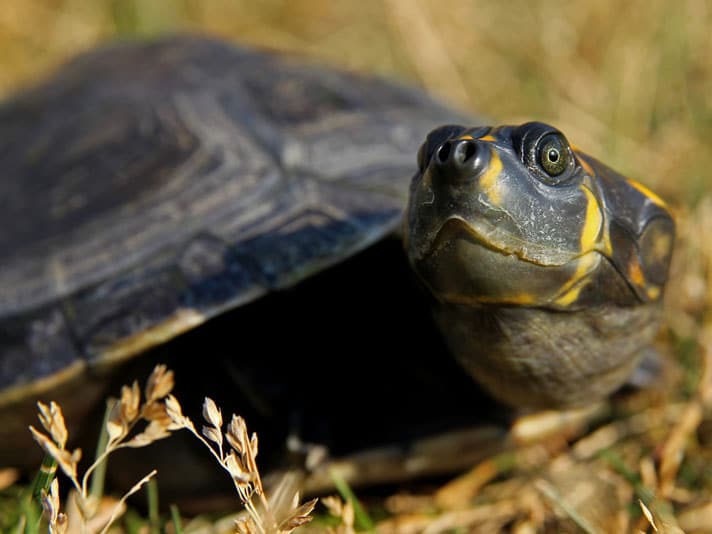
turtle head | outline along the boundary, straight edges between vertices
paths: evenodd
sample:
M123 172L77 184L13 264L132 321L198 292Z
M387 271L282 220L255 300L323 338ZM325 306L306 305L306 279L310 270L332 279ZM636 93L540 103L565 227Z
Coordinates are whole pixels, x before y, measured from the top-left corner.
M533 122L518 126L484 127L443 126L431 132L418 153L419 170L412 182L406 221L405 244L412 267L440 301L471 305L518 305L559 309L575 309L610 301L624 305L659 300L666 279L674 232L673 220L663 202L651 192L572 147L562 133L548 124Z

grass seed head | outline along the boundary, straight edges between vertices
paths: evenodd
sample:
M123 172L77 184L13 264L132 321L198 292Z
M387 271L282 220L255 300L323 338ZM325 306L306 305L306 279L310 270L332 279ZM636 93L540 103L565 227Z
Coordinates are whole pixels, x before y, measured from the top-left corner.
M168 429L188 428L194 430L194 426L191 420L183 415L181 406L177 399L172 395L168 395L165 399L165 406L166 412L171 421L171 425Z
M243 418L233 414L226 436L228 442L233 449L240 455L244 454L247 449L246 444L248 440L246 424Z
M50 491L49 495L45 490L42 490L41 503L44 513L48 521L49 527L50 534L62 534L67 531L67 519L66 515L60 512L60 503L58 485L58 481L55 477L50 486Z
M61 448L65 448L68 437L68 433L66 427L64 417L60 406L52 400L49 405L39 402L37 404L39 412L38 417L43 427L50 435L56 444Z
M168 370L166 366L162 364L160 364L155 367L146 384L145 393L147 403L151 403L165 397L170 394L174 386L174 375L173 371Z
M30 424L29 428L32 435L35 440L45 452L55 458L59 466L66 475L72 479L76 479L77 469L77 465L81 458L81 449L76 449L72 452L60 447L44 434L38 431Z
M202 432L203 436L209 440L215 443L220 447L222 447L223 441L221 430L212 426L202 426Z
M313 519L311 514L315 507L318 499L313 499L295 508L288 517L281 522L278 527L280 533L290 533L295 529L310 522Z
M221 411L216 405L214 401L210 397L205 397L203 408L203 416L206 421L212 426L218 429L221 428L223 423Z
M241 484L248 484L252 482L254 478L252 474L248 471L239 457L233 450L224 458L224 463L225 467L235 482Z
M131 387L126 386L122 386L120 403L121 411L121 416L124 421L129 424L136 420L139 414L140 400L140 390L137 381L134 381Z
M122 403L119 401L114 401L111 411L106 423L106 430L109 437L109 444L115 443L121 440L128 432L128 424L123 415Z
M132 448L138 448L146 446L156 441L169 437L171 435L168 429L164 424L155 421L151 421L142 432L136 435L124 444L126 446Z
M143 406L141 413L142 416L146 421L158 423L167 428L169 428L173 422L167 411L165 403L153 402Z

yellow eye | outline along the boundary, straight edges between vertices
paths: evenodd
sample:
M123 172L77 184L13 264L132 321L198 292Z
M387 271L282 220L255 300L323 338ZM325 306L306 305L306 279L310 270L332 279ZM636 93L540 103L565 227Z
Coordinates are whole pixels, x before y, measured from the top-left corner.
M537 156L538 162L542 169L551 177L557 177L567 170L571 163L571 154L568 146L565 140L560 134L553 133L543 137L540 141L537 152Z

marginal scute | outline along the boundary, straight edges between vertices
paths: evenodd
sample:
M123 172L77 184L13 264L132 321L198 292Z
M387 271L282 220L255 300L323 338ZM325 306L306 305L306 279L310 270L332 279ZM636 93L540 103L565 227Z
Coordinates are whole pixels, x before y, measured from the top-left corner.
M619 272L626 280L639 302L653 302L659 300L663 294L662 290L667 278L672 254L675 233L674 220L669 210L659 197L637 182L627 179L589 156L588 163L595 171L608 224L608 230L605 240L609 258Z
M666 280L673 250L674 230L674 223L670 218L658 217L649 222L639 239L639 256L642 270L647 281L652 284L662 286Z

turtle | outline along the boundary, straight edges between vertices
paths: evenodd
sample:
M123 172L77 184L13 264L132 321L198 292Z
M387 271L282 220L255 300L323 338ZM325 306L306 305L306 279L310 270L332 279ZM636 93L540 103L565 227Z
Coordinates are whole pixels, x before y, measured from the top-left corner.
M336 453L461 427L505 407L556 409L586 405L609 395L623 385L647 353L659 326L664 290L674 239L674 222L668 207L656 194L573 146L558 128L539 122L498 126L443 103L419 89L397 82L200 35L176 35L144 41L114 43L80 54L47 79L6 99L0 107L0 419L0 457L4 465L26 465L37 460L26 429L37 399L59 399L69 416L70 434L80 431L120 375L158 357L183 370L185 389L215 396L256 420L280 442L294 428L302 439L331 442Z

